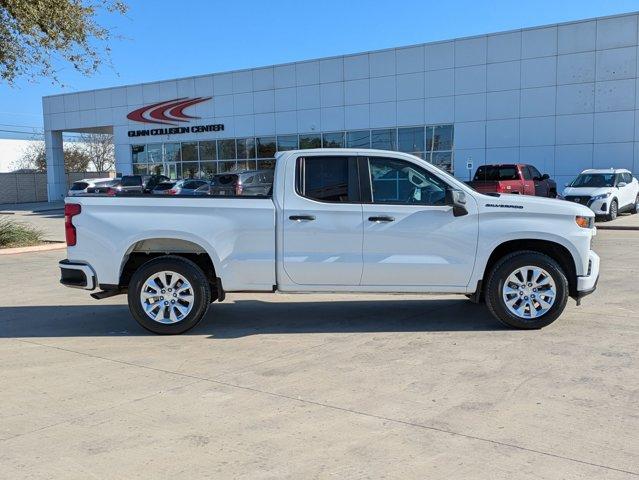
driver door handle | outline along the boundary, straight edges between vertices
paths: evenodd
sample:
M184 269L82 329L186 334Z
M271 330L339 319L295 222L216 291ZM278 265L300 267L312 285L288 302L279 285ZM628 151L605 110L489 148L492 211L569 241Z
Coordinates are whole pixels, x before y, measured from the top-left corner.
M394 217L390 216L372 216L368 218L369 221L374 222L391 222L395 220Z
M289 216L289 219L295 221L311 221L315 220L316 217L312 215L293 215Z

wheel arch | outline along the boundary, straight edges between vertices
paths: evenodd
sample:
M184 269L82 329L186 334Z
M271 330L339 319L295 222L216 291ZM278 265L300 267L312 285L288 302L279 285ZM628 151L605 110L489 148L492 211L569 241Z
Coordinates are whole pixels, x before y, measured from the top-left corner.
M202 269L210 283L213 299L221 297L221 282L217 276L219 261L214 252L200 243L189 239L164 236L149 236L137 240L130 245L122 257L119 276L119 287L127 288L134 272L142 265L150 260L164 256L177 256L189 259Z
M516 239L505 241L495 247L492 251L483 270L482 279L486 280L489 273L498 261L505 256L516 251L535 251L546 255L555 260L565 272L568 280L570 297L575 296L577 292L577 273L575 259L569 249L560 243L549 240L530 238L532 239Z

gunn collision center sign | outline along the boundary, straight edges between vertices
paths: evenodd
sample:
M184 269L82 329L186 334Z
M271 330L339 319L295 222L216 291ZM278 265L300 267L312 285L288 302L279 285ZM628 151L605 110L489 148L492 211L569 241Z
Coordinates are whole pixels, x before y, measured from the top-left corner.
M165 127L141 130L132 130L128 131L128 137L136 137L154 135L166 135L222 131L224 130L224 124L217 124L186 126L179 126L180 123L189 122L200 117L192 116L184 113L184 110L191 106L211 99L211 97L205 97L187 98L186 97L160 102L142 107L131 112L127 115L127 119L143 123L169 125L172 127Z

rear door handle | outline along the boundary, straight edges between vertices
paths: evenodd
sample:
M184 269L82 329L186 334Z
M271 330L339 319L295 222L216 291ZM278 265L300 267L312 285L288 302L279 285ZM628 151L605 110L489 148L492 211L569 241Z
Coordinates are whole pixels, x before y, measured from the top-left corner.
M374 222L391 222L395 220L394 217L388 216L372 216L368 218L369 221Z
M293 215L289 216L289 219L295 221L313 221L317 218L316 217L312 215Z

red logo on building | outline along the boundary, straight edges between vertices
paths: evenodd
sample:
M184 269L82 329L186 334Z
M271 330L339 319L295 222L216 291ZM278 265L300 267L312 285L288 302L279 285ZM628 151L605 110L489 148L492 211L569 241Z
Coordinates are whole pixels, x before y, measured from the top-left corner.
M200 117L193 116L185 114L184 110L189 107L194 105L211 99L213 97L207 97L187 98L185 97L153 104L131 111L127 116L128 119L139 122L148 123L172 125L178 125L174 122L188 122L193 119L199 119Z

